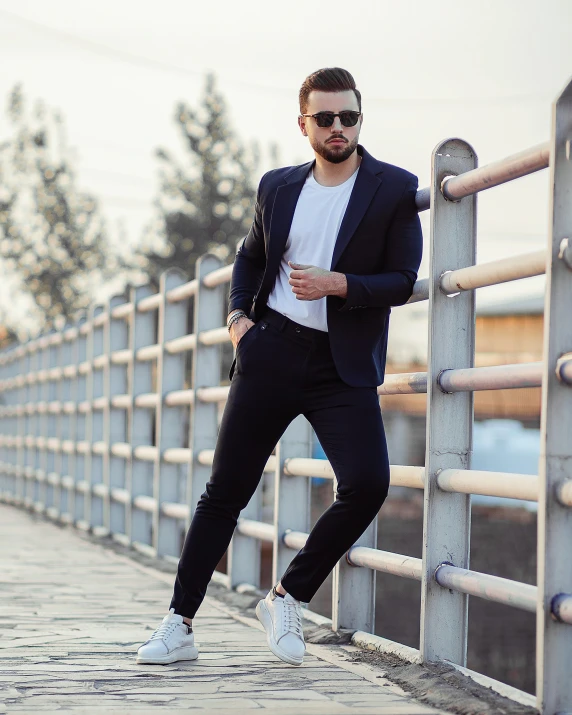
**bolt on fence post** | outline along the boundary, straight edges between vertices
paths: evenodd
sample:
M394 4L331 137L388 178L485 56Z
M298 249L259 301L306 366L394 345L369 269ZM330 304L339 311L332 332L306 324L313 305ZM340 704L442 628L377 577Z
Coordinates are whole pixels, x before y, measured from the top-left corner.
M155 311L142 312L137 310L138 301L155 294L150 284L130 288L130 302L134 305L129 317L129 347L131 354L129 377L129 389L131 401L128 432L131 454L127 471L127 488L131 499L127 509L127 535L130 543L138 547L152 546L152 514L136 507L133 500L138 496L151 496L153 492L153 463L136 457L135 453L138 446L150 446L153 442L154 415L148 407L138 406L136 402L138 396L151 393L153 386L153 360L137 360L137 352L141 348L155 344Z
M572 388L556 379L556 362L561 355L572 351L572 322L569 315L572 302L572 274L563 260L559 258L560 243L570 232L572 225L572 80L553 103L550 158L550 186L548 250L544 320L544 340L541 423L541 442L539 466L538 549L537 665L536 682L537 708L543 714L572 711L572 679L569 674L572 658L572 627L551 618L551 600L559 593L572 594L572 572L567 554L572 542L572 511L557 500L557 484L572 477Z
M274 586L280 579L294 557L293 551L283 543L283 538L286 530L294 531L309 532L311 523L311 479L305 476L292 476L284 474L284 463L287 458L310 458L312 454L312 427L303 415L298 415L286 429L276 448L276 465L274 491L274 533L272 575L272 582Z
M475 264L476 222L476 194L455 202L446 200L441 191L442 180L449 175L457 175L477 167L477 157L472 147L461 139L452 138L437 145L432 154L430 276L429 283L429 334L427 412L426 477L424 501L423 565L420 650L423 661L449 660L460 665L466 665L468 605L468 596L439 587L433 575L441 562L448 561L461 568L469 568L470 520L470 495L441 492L437 484L437 470L448 468L469 469L472 449L473 392L446 394L438 386L438 375L443 369L472 367L474 363L475 307L474 290L447 297L440 289L440 277L446 271Z
M214 450L218 433L218 402L200 402L197 393L198 389L220 384L221 349L219 344L207 345L200 342L200 333L215 328L220 328L224 310L224 284L209 289L203 282L205 276L223 265L219 258L211 254L205 254L196 261L195 276L197 286L194 301L193 331L196 341L192 362L192 388L195 396L190 408L189 443L191 457L189 461L188 470L186 499L189 511L188 526L193 517L196 505L210 478L211 466L198 461L199 453L203 450Z
M183 497L183 482L187 465L165 461L163 458L165 450L172 448L184 448L186 439L185 415L188 408L184 406L169 406L165 404L165 396L170 392L184 389L186 362L186 352L169 353L165 345L171 340L185 336L187 327L188 299L172 303L167 298L168 291L187 282L187 278L182 272L175 269L169 269L161 275L160 282L161 301L158 308L158 346L156 388L158 399L155 415L155 441L157 452L154 467L154 497L158 506L154 516L154 548L159 556L178 556L181 550L180 537L180 526L178 521L163 514L160 507L163 502L179 503Z
M112 356L116 351L128 349L128 326L125 317L116 318L112 315L114 308L127 302L126 292L109 298L107 306L108 319L104 328L104 343L106 358L104 369L104 429L103 440L105 444L104 461L104 481L108 491L104 524L108 534L125 534L125 510L123 504L115 502L112 498L112 489L124 488L127 468L126 459L122 456L116 456L113 452L113 443L124 443L128 442L126 411L124 407L114 407L113 397L127 394L128 368L126 363L117 364L112 361Z

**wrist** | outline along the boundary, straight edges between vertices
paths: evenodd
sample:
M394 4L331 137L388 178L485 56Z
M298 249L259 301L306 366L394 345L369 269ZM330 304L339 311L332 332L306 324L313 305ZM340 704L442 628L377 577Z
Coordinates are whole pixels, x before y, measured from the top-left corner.
M345 273L333 272L331 274L331 288L329 294L343 298L347 297L347 279Z

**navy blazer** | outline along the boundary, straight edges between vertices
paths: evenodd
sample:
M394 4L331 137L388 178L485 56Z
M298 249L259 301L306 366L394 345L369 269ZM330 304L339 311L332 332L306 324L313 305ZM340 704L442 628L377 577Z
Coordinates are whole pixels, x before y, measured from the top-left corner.
M397 166L377 160L358 144L357 150L362 159L349 201L335 244L330 270L345 273L347 280L347 298L326 295L328 333L332 356L341 379L351 386L377 386L383 383L385 367L389 318L392 307L406 303L413 291L422 254L422 232L415 200L418 183L417 176ZM298 199L306 179L315 161L296 166L271 170L262 177L259 185L252 227L238 248L233 269L230 288L229 311L240 308L255 322L259 320L276 279ZM228 374L231 379L234 372L235 359Z

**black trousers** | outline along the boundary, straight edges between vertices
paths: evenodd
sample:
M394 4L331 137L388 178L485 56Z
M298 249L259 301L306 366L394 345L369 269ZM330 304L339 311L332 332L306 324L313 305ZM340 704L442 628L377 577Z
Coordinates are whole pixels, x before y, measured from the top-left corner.
M170 607L184 617L193 618L206 593L207 586L231 539L240 512L248 503L258 485L268 458L290 422L301 413L310 422L336 474L337 488L334 502L316 522L305 545L294 557L281 579L284 589L296 599L308 603L339 560L363 533L376 516L387 495L389 484L389 463L380 406L375 387L351 387L340 379L331 355L327 333L300 325L268 307L261 319L244 334L237 347L235 368L217 439L211 477L198 502L182 551Z

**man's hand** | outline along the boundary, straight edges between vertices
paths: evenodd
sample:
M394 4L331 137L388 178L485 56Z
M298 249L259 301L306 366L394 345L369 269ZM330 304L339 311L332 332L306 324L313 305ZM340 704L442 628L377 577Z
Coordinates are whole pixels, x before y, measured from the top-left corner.
M299 264L289 261L288 264L293 269L290 274L289 281L292 287L292 291L298 300L317 300L328 295L335 295L344 298L347 296L347 282L345 274L336 272L329 271L325 269L310 265Z
M235 350L242 337L255 323L245 316L243 316L236 321L231 325L229 333L230 333L231 341Z

